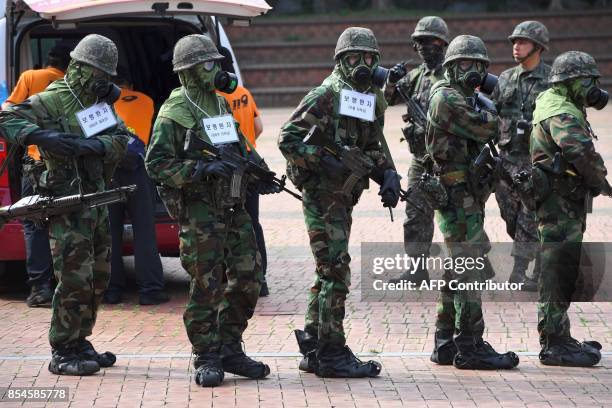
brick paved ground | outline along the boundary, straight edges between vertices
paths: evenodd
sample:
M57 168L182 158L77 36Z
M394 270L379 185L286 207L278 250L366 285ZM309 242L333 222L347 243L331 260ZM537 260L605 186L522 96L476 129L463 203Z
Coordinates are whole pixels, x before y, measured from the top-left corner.
M427 358L432 345L435 310L433 303L365 303L360 301L359 250L361 241L402 241L402 210L396 210L396 221L391 225L387 211L381 208L375 190L364 195L355 212L351 244L353 277L352 291L348 301L346 325L350 346L364 358L376 358L385 366L380 378L359 380L324 380L297 371L298 359L292 329L302 327L305 293L314 272L299 203L286 195L262 198L261 217L268 245L271 296L261 300L245 336L246 350L271 365L272 373L265 381L249 381L229 375L223 387L212 390L200 388L190 380L190 349L182 323L188 280L177 259L165 258L164 265L173 301L161 306L149 307L138 306L134 293L121 305L102 308L92 340L98 349L119 353L117 365L89 378L55 377L46 370L50 351L46 340L50 309L28 309L21 296L0 293L0 386L70 386L70 406L124 407L147 406L237 406L294 407L312 406L387 407L404 405L442 407L477 406L609 406L612 398L612 354L606 354L599 367L591 369L549 368L539 365L535 303L489 303L485 304L486 338L497 349L511 349L521 353L520 369L507 372L468 372L432 365ZM570 309L574 336L580 339L595 338L604 345L604 351L612 351L612 303L580 303ZM259 147L272 169L283 172L284 161L275 146L279 126L291 113L285 109L262 111L266 128ZM612 225L612 202L598 197L587 230L587 241L607 241ZM404 174L408 166L407 147L398 143L400 109L393 108L388 113L387 134L398 167ZM593 115L592 124L601 137L598 146L608 163L612 163L612 125L608 120L612 111L609 107L605 112ZM508 241L493 198L487 206L486 229L493 241ZM133 266L132 258L125 258L128 265ZM2 402L0 408L13 406ZM435 239L442 239L437 230Z

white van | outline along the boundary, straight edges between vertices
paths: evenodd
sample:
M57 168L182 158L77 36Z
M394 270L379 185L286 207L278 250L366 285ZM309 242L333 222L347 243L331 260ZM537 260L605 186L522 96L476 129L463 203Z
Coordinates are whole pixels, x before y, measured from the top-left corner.
M220 22L243 25L248 24L251 19L268 11L271 7L263 0L189 0L185 1L123 0L0 0L0 103L4 102L17 81L19 74L25 70L44 66L48 51L58 40L69 46L75 46L81 38L90 33L102 34L114 41L119 51L119 65L127 68L134 84L134 88L147 94L153 99L157 110L173 89L179 85L177 76L172 73L172 57L174 45L178 39L188 34L201 33L210 35L217 43L233 52ZM6 225L0 232L0 275L4 261L25 259L22 225L15 221ZM8 164L8 170L0 178L0 206L7 206L19 198L21 165L18 156ZM168 220L164 218L161 210L157 222L157 234L160 251L165 254L178 253L178 241L175 226ZM6 158L7 148L5 141L0 138L0 167ZM240 70L234 61L236 73L240 80Z

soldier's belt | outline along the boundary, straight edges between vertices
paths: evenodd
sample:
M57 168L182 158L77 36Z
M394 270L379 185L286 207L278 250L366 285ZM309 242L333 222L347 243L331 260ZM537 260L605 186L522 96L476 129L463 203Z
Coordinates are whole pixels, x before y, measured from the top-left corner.
M451 186L459 183L463 183L467 182L467 173L464 169L446 173L440 175L440 180L444 186Z

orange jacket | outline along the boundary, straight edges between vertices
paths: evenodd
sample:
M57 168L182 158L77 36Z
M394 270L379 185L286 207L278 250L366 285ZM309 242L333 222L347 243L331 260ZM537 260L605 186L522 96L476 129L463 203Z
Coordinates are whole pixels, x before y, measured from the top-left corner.
M154 104L152 99L144 93L125 88L121 88L121 93L119 99L114 103L114 107L118 115L124 122L130 131L138 136L138 137L146 146L149 142L152 123L154 112Z
M255 101L249 91L242 86L238 86L234 93L229 94L220 92L217 93L224 97L229 104L233 114L233 117L239 122L242 133L255 148L256 146L256 142L254 120L259 114Z

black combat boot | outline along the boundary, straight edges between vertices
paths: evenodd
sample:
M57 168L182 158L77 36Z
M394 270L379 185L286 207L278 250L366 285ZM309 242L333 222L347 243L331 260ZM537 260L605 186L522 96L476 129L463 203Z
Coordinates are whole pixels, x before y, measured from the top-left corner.
M222 367L224 371L237 375L253 379L263 379L271 372L269 366L261 362L253 360L244 353L240 343L224 344L221 350Z
M468 347L464 350L459 350L455 356L453 364L457 369L511 369L515 367L519 364L519 357L513 352L509 352L502 354L496 352L490 344L480 339L475 345Z
M67 348L53 349L52 354L52 358L48 366L48 370L53 374L62 375L85 376L94 374L100 370L100 366L96 361L84 358L80 356L75 347L65 347Z
M538 289L537 282L530 278L526 276L526 271L528 267L530 261L528 259L520 257L514 257L514 266L508 282L511 283L523 284L522 289L523 291L536 292Z
M371 361L363 362L354 355L348 346L343 346L331 344L319 344L316 354L317 358L317 363L315 367L315 373L318 377L331 378L353 378L376 377L380 374L382 368L381 364L375 361Z
M265 297L269 296L269 288L266 280L264 279L263 283L261 285L259 297Z
M429 283L430 279L429 274L427 268L423 267L420 267L412 273L412 271L407 270L399 276L399 278L392 279L388 282L395 284L399 283L402 281L414 282L418 288L424 281Z
M303 357L299 364L299 370L304 371L310 373L314 373L317 360L316 357L316 352L318 345L318 341L317 337L313 336L306 332L301 330L294 330L294 331L299 348L300 352L303 356Z
M602 345L596 341L588 341L580 342L569 336L558 337L554 336L549 336L542 349L539 355L539 359L542 364L552 366L589 367L597 364L601 359L601 353Z
M48 282L38 285L32 285L30 294L26 300L28 307L36 307L49 304L53 297L53 291L50 282Z
M98 353L94 348L92 344L88 340L84 339L80 339L77 344L76 347L79 357L83 358L83 359L96 361L100 367L105 368L110 367L114 365L116 361L116 355L111 352Z
M454 358L457 353L457 348L453 340L454 330L437 330L435 334L434 349L431 355L430 360L435 363L441 365L452 365Z
M194 377L196 384L197 384L203 387L215 387L221 385L224 379L224 373L219 352L211 352L209 353L196 353L196 357L194 361L194 366L196 370Z

